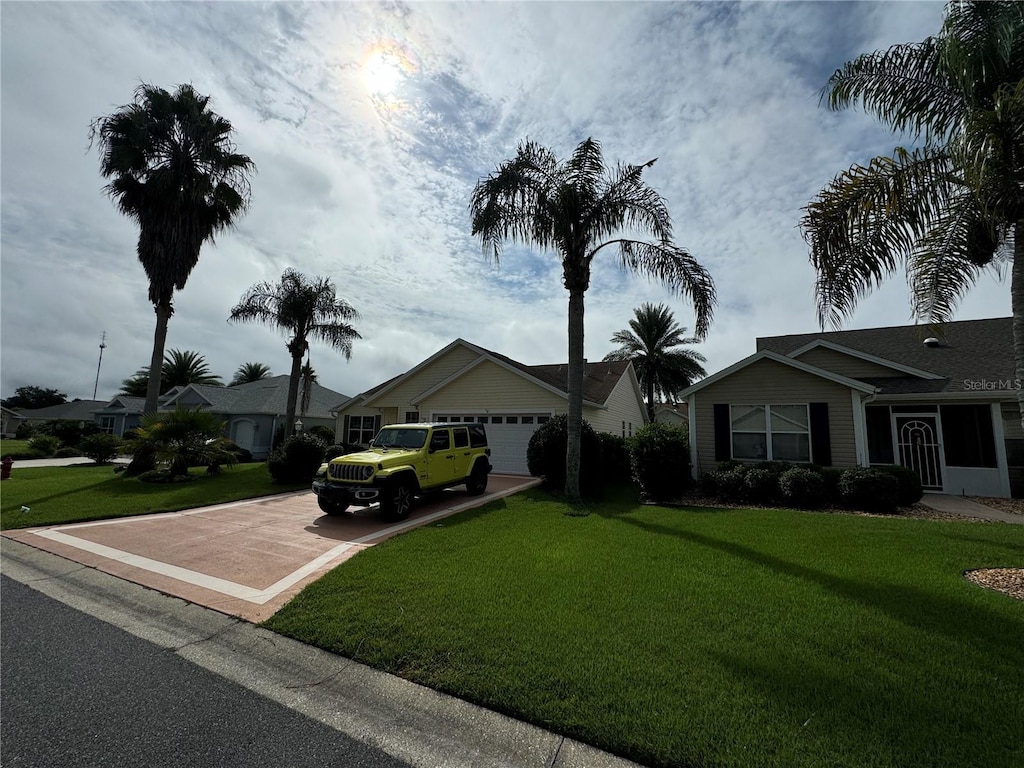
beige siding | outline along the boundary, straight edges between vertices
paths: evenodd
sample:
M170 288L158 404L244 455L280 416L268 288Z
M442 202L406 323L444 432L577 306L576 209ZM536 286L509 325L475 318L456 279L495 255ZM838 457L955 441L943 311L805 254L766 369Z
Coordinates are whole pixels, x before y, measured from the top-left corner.
M347 441L347 437L343 432L345 416L376 416L381 415L381 410L374 408L352 407L347 410L339 412L337 416L335 430L337 443ZM387 423L382 416L382 424Z
M856 466L853 413L850 388L770 360L760 360L727 377L711 384L696 393L696 406L695 411L699 472L703 473L715 469L714 421L713 404L798 404L827 401L829 408L830 437L833 466Z
M645 424L644 408L637 394L629 374L621 376L606 403L608 409L586 409L584 416L596 431L619 435L623 434L623 422L626 422L625 435L629 436Z
M895 369L868 361L837 351L821 347L808 351L796 358L801 362L847 377L857 379L865 377L889 377L906 375Z
M425 392L464 368L468 364L478 359L479 355L463 346L458 345L443 356L398 384L395 388L372 400L370 404L375 407L393 407L403 414L407 410L416 410L413 400Z
M533 411L558 413L566 411L566 399L490 361L486 360L461 376L434 392L418 405L422 416L454 411L504 412Z

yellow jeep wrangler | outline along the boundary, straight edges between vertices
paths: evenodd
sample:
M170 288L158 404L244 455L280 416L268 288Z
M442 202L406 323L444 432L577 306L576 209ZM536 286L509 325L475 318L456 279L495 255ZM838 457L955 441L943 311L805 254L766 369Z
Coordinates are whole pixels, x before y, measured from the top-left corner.
M330 515L342 515L352 506L367 506L379 502L382 514L388 520L401 520L408 517L415 495L463 484L471 496L485 493L491 468L485 426L477 423L419 423L383 426L366 450L341 456L321 466L312 486L321 510Z

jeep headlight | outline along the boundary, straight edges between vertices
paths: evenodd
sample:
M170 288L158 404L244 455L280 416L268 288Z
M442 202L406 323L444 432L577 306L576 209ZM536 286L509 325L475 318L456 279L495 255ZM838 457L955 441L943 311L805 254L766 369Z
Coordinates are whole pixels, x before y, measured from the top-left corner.
M373 467L368 465L361 468L361 480L368 480L373 474Z
M314 475L314 479L323 479L327 476L328 463L322 463Z

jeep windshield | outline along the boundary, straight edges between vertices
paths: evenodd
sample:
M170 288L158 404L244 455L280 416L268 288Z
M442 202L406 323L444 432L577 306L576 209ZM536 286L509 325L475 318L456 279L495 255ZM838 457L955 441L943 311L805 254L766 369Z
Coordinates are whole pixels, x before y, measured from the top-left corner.
M413 428L383 428L369 445L376 448L414 450L422 448L425 443L428 430Z

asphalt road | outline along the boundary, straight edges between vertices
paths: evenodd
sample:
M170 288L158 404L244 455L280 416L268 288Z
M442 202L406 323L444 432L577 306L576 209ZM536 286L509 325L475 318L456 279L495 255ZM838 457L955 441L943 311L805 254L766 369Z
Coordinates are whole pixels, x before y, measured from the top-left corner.
M20 766L73 768L77 766L127 768L269 766L284 768L343 766L347 768L396 768L409 765L194 664L176 654L54 600L8 577L0 577L0 692L0 735L4 768Z

